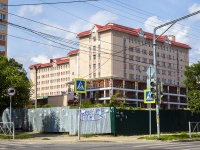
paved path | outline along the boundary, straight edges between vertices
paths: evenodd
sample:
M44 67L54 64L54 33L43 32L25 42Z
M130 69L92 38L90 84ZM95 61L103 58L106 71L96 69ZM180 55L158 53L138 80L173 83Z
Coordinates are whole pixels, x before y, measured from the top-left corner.
M100 142L87 142L67 143L44 143L46 142L38 143L33 142L35 141L23 142L15 141L5 142L1 141L0 144L0 150L6 150L10 149L15 150L134 150L183 150L199 150L200 148L199 147L200 141L180 142L160 142L152 141L140 142L126 143Z

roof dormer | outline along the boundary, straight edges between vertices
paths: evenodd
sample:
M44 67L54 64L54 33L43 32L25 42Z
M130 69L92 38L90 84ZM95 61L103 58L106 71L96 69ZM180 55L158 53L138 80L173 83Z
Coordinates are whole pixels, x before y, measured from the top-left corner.
M164 41L166 43L170 44L170 42L168 36L165 36Z
M138 34L139 36L144 37L144 33L142 29L141 28Z
M98 28L94 25L91 30L92 33L96 33L98 29Z

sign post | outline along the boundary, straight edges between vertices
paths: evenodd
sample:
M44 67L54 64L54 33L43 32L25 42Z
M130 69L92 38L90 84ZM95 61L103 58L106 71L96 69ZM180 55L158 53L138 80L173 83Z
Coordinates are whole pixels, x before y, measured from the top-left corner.
M78 97L79 101L79 109L78 124L78 140L80 140L81 123L81 95L82 93L86 93L86 80L81 78L75 78L74 87L74 92L79 94L79 99Z
M10 122L12 122L12 114L11 116L12 110L12 96L14 96L16 92L16 90L12 87L11 87L7 89L7 93L10 97Z
M151 79L155 72L155 69L151 66L153 65L150 65L146 72L147 76L148 76L147 83L147 88L150 88ZM149 108L149 135L151 138L151 104L152 103L148 104Z

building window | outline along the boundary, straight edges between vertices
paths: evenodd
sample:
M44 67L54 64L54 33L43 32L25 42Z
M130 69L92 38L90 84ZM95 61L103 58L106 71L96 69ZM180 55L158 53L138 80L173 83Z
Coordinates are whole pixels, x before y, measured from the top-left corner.
M6 4L0 3L0 8L6 10Z
M142 52L142 54L147 54L147 50L143 49Z
M93 50L96 50L96 46L93 46Z
M140 66L138 65L136 65L136 70L140 70Z
M93 59L96 59L96 55L93 55Z
M131 64L129 65L129 69L130 69L134 70L134 66L135 65Z
M0 14L0 20L6 20L6 15L4 14Z
M100 45L98 45L98 50L100 50Z
M93 69L96 69L96 64L93 64Z
M135 48L135 52L138 53L140 53L140 48Z
M126 58L124 58L124 63L126 63Z
M93 77L96 78L96 73L93 73Z
M136 56L136 61L140 62L140 57Z
M0 24L0 30L6 30L6 26L2 24Z
M5 51L5 46L1 45L0 46L0 51Z
M152 56L153 56L153 51L149 51L149 55Z
M100 75L100 71L98 74L99 78L101 74Z
M93 37L93 42L97 41L96 40L96 36Z
M100 59L100 54L98 54L98 59Z
M134 56L133 55L129 55L129 60L134 60Z
M149 64L153 64L153 60L151 59L149 59Z
M98 63L98 68L100 68L100 63Z
M98 34L98 38L99 42L101 38L100 35L101 34Z
M5 35L0 35L0 40L6 41L5 40Z
M129 47L129 51L132 52L134 51L134 48L133 47Z
M132 79L134 79L134 74L129 74L129 78Z

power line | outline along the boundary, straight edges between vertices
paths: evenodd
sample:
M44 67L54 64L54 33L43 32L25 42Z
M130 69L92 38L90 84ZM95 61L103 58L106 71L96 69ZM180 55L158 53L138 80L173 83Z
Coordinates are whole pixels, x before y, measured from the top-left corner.
M88 3L86 4L93 6L97 8L99 8L103 10L105 10L113 14L115 14L131 20L133 20L142 24L143 24L143 22L129 17L125 16L121 14L117 13L114 12L98 6ZM129 14L131 13L121 10L120 10L112 6L107 5L107 4L102 4L105 5L106 5L109 7L113 8L120 11L120 12L124 12L128 14ZM193 37L195 37L200 38L200 37L196 36L197 35L187 34ZM135 15L133 16L135 16L144 20L146 20L146 18L143 18ZM157 27L149 24L145 24L152 27ZM188 37L179 33L178 34L179 35L186 37ZM171 33L176 34L175 32L170 31ZM179 31L181 30L177 30L175 27L174 30ZM152 21L150 22L156 23L158 22L154 22ZM101 4L103 3L97 2ZM133 14L131 14L132 16L134 15Z
M140 9L131 5L129 5L125 3L118 1L120 0L114 0L116 1L121 4L114 3L114 2L110 0L106 0L109 1L111 3L112 3L121 7L126 8L133 11L137 12L141 14L143 14L147 16L149 16L153 15L160 18L164 19L166 19L162 17L154 14L150 12ZM191 29L195 31L200 32L200 30L196 28L190 27L188 28ZM177 23L178 24L185 27L189 27L183 24ZM126 6L123 6L124 4ZM127 6L129 7L124 7ZM135 11L138 10L140 11ZM123 5L121 5L122 3ZM134 10L135 9L137 10Z
M65 42L63 41L67 40L60 37L55 36L41 32L37 31L24 27L11 23L8 23L8 24L21 29L26 30L37 35L46 39L53 42L61 45L66 47L66 45L64 45L61 43L55 42L57 41L52 41L52 40L48 38L50 38L61 41L61 42ZM119 52L111 53L106 52L102 51L100 52L106 54L110 54L114 56L121 57L119 58L124 58L123 56L119 56L115 54L120 53L124 51L125 50L130 49L128 48L126 49L120 50ZM135 48L143 46L149 44L149 43L144 42L144 44L137 46L131 48ZM78 45L76 44L80 42L76 42L74 43L71 39L70 41L71 43L69 44ZM85 45L87 46L91 46L86 44L84 44L84 46L80 45L78 46L83 47L85 48ZM78 48L71 47L69 48L76 49ZM178 54L181 55L185 55L183 54ZM67 42L68 43L69 43L68 39ZM111 49L107 49L105 50L109 50ZM67 47L69 47L68 45ZM123 47L122 45L121 47ZM87 48L89 47L86 47Z
M23 4L10 4L5 6L25 6L34 5L32 6L39 5L49 5L50 4L51 5L60 4L75 3L87 2L94 1L100 1L98 0L76 0L78 1L74 1L62 2L64 1L58 2L49 2L37 3L33 3L27 4L29 3Z
M87 4L101 9L105 10L114 14L116 14L123 17L128 19L133 20L135 21L143 24L144 23L140 21L126 16L116 13L113 12L105 9L97 6L90 3L87 3ZM77 18L87 22L93 25L96 23L92 23L92 22L82 18L83 17L80 17L69 12L67 12L67 11L55 6L51 6L53 7L64 12L73 16ZM179 35L186 37L188 36L183 35L179 33ZM146 25L154 27L156 27L149 24ZM43 0L39 0L43 2L45 1ZM192 35L192 36L197 37L197 36ZM199 39L193 38L194 39L198 40ZM178 34L176 33L175 33L173 34ZM112 7L111 5L110 7Z
M79 34L74 32L73 32L60 28L53 26L40 22L27 18L13 14L10 13L10 14L15 16L18 17L23 18L23 19L38 23L39 24L40 24L54 28L62 31L66 31L74 34ZM102 42L103 42L115 45L115 46L124 47L122 46L117 44L104 41L100 40ZM138 46L137 46L134 48L139 47L140 47L140 45ZM88 46L90 46L89 44ZM0 9L0 11L1 11L1 10ZM144 43L144 45L145 45L145 44ZM143 45L141 45L141 46L142 46ZM121 51L120 50L120 52L121 52Z

